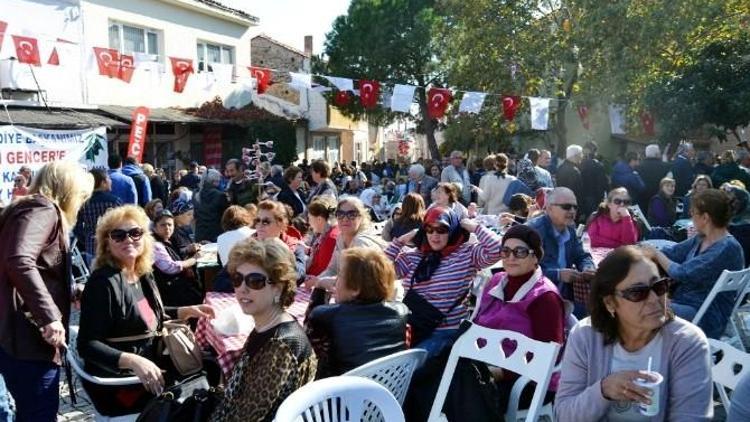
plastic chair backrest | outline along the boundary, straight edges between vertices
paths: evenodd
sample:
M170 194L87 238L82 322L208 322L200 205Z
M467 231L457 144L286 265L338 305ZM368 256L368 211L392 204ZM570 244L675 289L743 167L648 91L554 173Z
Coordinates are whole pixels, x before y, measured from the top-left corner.
M277 411L275 418L275 422L327 422L373 420L373 412L377 414L378 418L390 422L400 422L404 421L403 411L395 397L384 387L378 383L368 378L348 376L339 376L319 380L301 387L286 398Z
M137 376L113 378L104 378L91 375L84 370L84 364L77 351L77 338L79 330L79 326L70 324L68 332L68 347L66 353L66 359L70 364L75 373L81 378L89 382L100 385L108 385L112 386L121 385L127 385L140 384L141 382Z
M536 387L532 401L527 414L527 420L535 421L542 406L542 402L547 390L560 346L556 343L552 342L547 343L534 340L516 332L504 330L496 330L480 326L472 323L468 330L462 334L454 344L427 421L431 422L440 420L441 411L458 362L459 358L468 358L476 360L514 372L536 383ZM506 415L506 420L515 419L510 418Z
M737 294L741 294L750 280L750 268L744 270L732 271L724 270L699 309L691 322L697 326L715 298L719 293L733 291Z
M352 370L342 375L351 376L357 376L371 379L386 387L394 396L398 401L402 405L406 396L414 371L421 366L427 355L427 351L423 349L411 349L405 351L399 352L380 358Z
M741 351L724 342L708 338L711 349L712 367L712 378L721 398L725 410L729 411L730 401L726 391L727 389L734 390L742 377L750 371L750 354Z

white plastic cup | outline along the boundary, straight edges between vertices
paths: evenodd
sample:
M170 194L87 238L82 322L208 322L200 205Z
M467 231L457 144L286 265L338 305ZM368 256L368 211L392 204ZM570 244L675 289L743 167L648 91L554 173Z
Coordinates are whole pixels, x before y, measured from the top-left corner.
M641 414L650 417L655 416L659 413L660 405L660 386L663 381L663 376L657 372L651 371L649 374L656 380L652 381L640 378L635 380L635 384L641 387L649 389L651 393L650 397L651 401L651 405L646 405L645 403L639 402L639 409Z

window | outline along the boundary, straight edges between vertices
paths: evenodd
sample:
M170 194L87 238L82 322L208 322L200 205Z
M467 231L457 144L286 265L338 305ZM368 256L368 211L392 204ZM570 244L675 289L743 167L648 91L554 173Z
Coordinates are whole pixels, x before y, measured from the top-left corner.
M206 67L206 63L234 64L234 48L232 47L204 42L197 42L197 48L198 70L201 71L211 71L211 69Z
M151 55L153 61L159 61L159 33L155 30L138 27L116 22L111 22L109 28L109 47L115 49L124 54L132 54L139 53Z
M313 147L310 156L311 160L322 159L327 161L330 163L338 162L340 158L339 150L340 148L340 141L338 136L313 135Z

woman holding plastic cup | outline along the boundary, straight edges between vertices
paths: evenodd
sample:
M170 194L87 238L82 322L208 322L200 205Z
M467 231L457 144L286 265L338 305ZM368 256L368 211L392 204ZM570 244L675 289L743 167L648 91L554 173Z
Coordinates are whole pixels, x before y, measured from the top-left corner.
M592 283L589 304L591 316L579 322L570 332L562 363L561 377L554 406L557 419L562 421L615 420L710 420L713 415L710 355L708 342L702 331L690 323L675 316L667 304L669 280L660 276L657 266L648 252L635 246L624 246L616 249L601 262Z

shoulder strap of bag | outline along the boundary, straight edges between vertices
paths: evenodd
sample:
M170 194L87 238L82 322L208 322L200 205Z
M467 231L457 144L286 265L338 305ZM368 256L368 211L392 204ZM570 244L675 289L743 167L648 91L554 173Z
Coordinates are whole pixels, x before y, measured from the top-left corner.
M114 343L123 342L129 342L143 340L159 336L160 336L162 332L153 331L137 335L117 337L107 338L106 337L105 341Z

